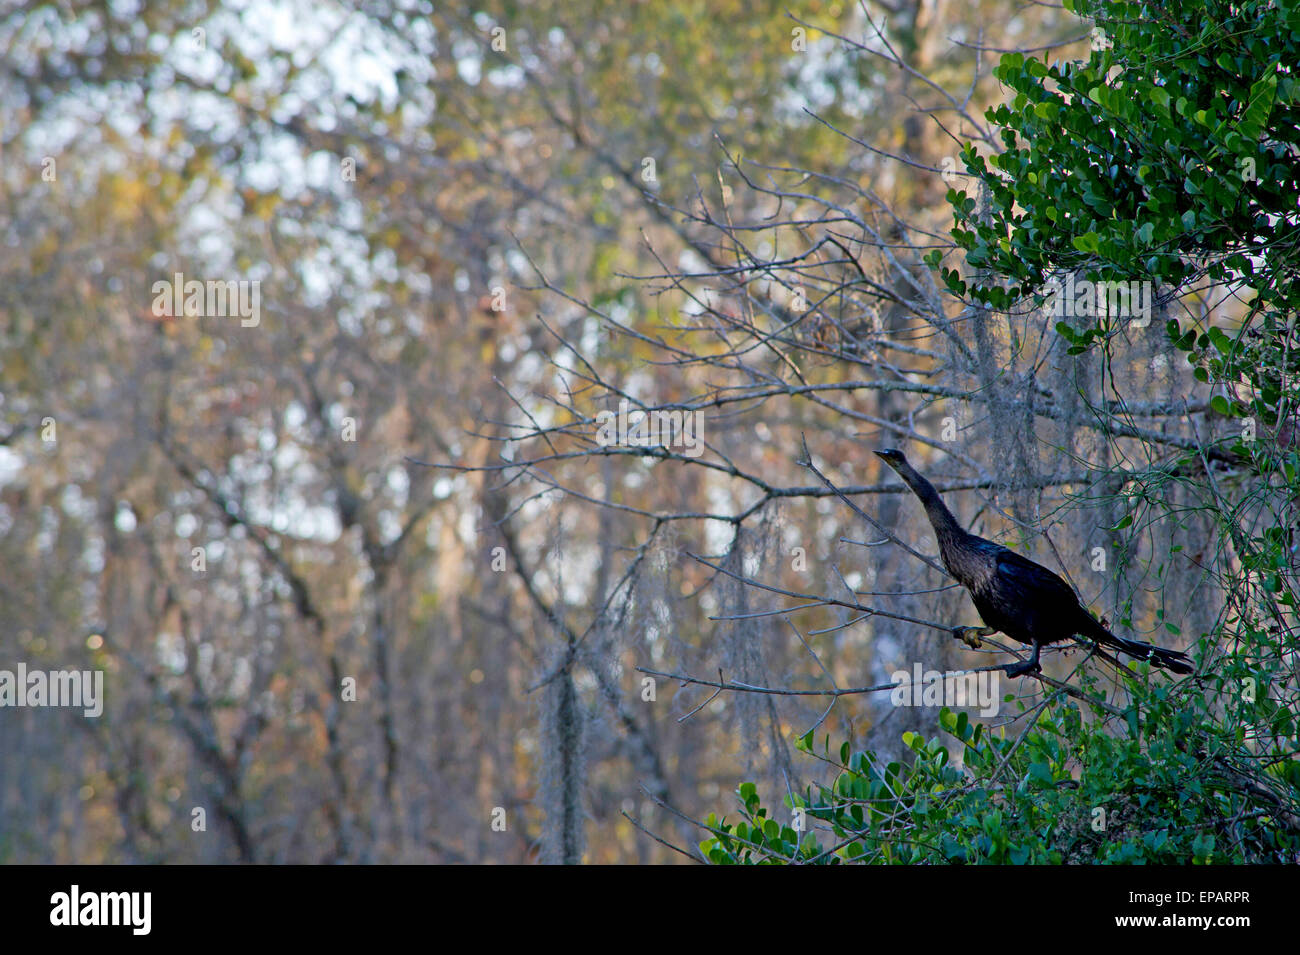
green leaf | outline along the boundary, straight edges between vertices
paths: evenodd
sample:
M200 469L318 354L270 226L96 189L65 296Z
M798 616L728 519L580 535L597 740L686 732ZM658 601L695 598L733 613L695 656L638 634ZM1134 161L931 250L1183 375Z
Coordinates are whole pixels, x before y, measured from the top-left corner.
M1086 253L1095 253L1099 251L1100 247L1099 238L1096 233L1090 232L1072 238L1072 244L1078 251Z
M1031 780L1050 786L1055 782L1050 768L1046 762L1038 761L1030 764L1028 771L1028 775Z

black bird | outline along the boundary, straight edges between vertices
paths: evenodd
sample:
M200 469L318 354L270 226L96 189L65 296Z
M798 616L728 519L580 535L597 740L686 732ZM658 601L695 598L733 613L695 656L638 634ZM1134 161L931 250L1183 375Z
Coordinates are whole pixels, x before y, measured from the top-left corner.
M960 627L953 632L971 645L968 634L983 636L997 631L1033 648L1029 661L1006 666L1005 673L1013 677L1038 670L1041 646L1082 635L1101 645L1184 675L1194 671L1185 653L1115 636L1082 607L1070 585L1054 572L1000 545L966 532L943 502L932 484L909 465L901 450L885 449L875 451L908 485L921 502L937 537L942 561L951 576L967 589L987 629Z

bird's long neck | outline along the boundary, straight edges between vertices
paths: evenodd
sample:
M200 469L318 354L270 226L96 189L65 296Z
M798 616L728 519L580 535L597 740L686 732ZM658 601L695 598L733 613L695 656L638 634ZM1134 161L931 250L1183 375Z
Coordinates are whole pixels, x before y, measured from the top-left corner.
M943 502L934 486L925 478L904 462L897 469L900 476L908 485L921 502L935 532L942 551L948 543L957 541L966 537L967 533Z

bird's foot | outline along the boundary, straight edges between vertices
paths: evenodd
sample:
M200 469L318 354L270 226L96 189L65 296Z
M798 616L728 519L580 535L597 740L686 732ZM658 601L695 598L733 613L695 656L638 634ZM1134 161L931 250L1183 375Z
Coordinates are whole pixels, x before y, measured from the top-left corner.
M996 632L993 628L987 627L960 626L952 629L953 636L973 649L980 649L983 644L979 637L989 636Z
M1032 660L1005 665L1003 669L1008 678L1012 678L1019 677L1030 673L1041 672L1041 667L1037 660Z

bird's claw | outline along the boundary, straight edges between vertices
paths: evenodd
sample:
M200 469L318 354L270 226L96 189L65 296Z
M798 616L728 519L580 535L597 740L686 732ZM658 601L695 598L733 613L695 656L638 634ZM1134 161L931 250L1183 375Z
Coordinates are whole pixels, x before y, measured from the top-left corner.
M953 636L960 640L972 649L980 649L983 645L979 637L992 635L996 631L988 627L981 627L961 626L953 629Z

